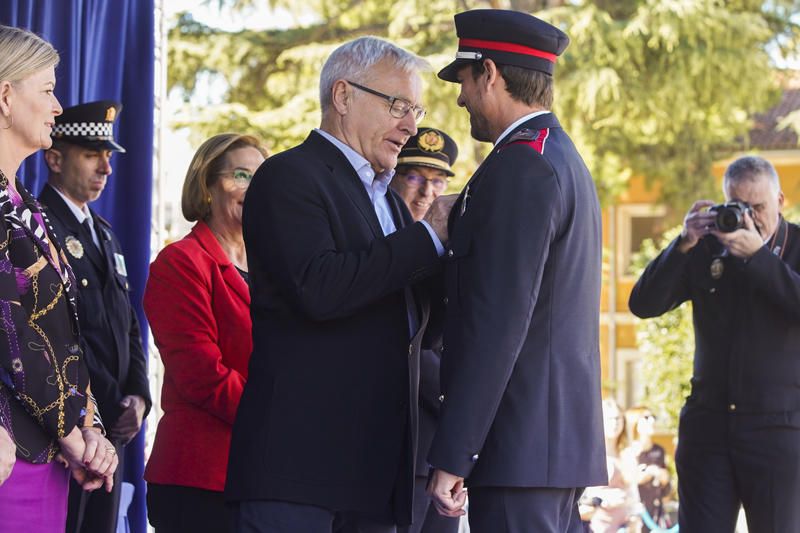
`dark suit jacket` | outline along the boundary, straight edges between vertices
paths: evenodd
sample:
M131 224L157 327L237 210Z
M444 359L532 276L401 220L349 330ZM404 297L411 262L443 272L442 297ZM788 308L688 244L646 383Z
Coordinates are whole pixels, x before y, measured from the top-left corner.
M764 246L746 262L731 255L723 255L723 247L714 236L704 237L687 255L680 252L675 241L648 265L632 291L629 303L632 312L642 318L661 315L688 300L692 302L695 337L695 349L691 401L713 410L726 411L734 404L736 413L779 413L800 410L800 226L786 223L788 233L782 259ZM716 280L711 273L711 262L720 257L722 274Z
M361 180L340 150L314 131L303 144L267 160L257 172L245 198L243 227L250 272L254 347L243 397L234 426L226 491L230 500L273 499L317 505L334 510L374 512L386 509L395 491L394 520L407 523L411 516L419 352L422 329L411 340L404 288L434 271L440 263L429 234L421 223L415 223L395 192L387 192L398 231L385 237ZM415 300L424 326L425 316L420 294Z
M471 486L539 487L581 487L607 484L600 392L599 305L601 275L601 229L599 205L592 179L578 152L552 113L529 119L499 143L471 180L451 213L450 240L445 269L446 310L441 375L444 398L437 432L429 456L431 465L464 477Z
M145 359L138 321L129 298L129 283L122 264L118 267L117 262L123 257L121 247L108 222L91 210L95 227L102 250L95 246L88 231L80 224L59 194L47 183L40 194L39 199L53 226L59 245L64 251L75 274L78 293L78 313L81 335L81 343L91 379L91 386L107 428L112 428L121 413L119 403L124 395L138 395L145 399L148 412L151 404ZM67 246L67 240L80 242L80 252L73 246Z

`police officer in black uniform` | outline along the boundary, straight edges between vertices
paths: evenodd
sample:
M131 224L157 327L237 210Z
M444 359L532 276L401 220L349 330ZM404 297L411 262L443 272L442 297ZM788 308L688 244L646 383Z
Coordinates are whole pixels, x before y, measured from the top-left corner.
M52 133L53 145L44 155L51 173L38 199L45 208L54 231L74 271L79 291L78 311L82 345L90 375L92 389L120 460L112 494L101 491L85 493L73 481L70 491L67 532L110 533L115 531L122 484L124 445L138 433L151 405L144 352L137 318L129 299L129 286L124 255L109 223L90 208L89 204L100 196L111 173L111 155L124 150L113 138L113 125L121 109L119 102L99 101L67 108L57 119Z
M727 201L745 202L749 205L725 207L728 214L720 219L710 200L697 200L685 217L682 233L648 265L632 291L629 303L632 313L643 318L658 316L691 300L695 335L695 349L691 393L681 411L676 461L680 502L679 521L681 533L733 533L740 505L744 507L749 530L756 533L800 531L800 384L800 228L782 218L784 198L774 166L761 157L747 156L735 160L726 170L722 188Z
M459 43L456 59L439 73L440 79L461 84L458 103L469 111L472 137L495 144L493 150L473 175L451 211L444 277L446 306L441 372L443 398L439 425L427 458L434 469L428 489L439 512L453 517L464 512L464 484L469 488L469 528L475 533L579 531L580 527L576 504L584 486L607 484L600 390L599 315L601 271L601 236L600 209L593 181L580 155L552 112L554 63L568 45L568 37L556 27L525 13L500 10L472 10L454 16Z

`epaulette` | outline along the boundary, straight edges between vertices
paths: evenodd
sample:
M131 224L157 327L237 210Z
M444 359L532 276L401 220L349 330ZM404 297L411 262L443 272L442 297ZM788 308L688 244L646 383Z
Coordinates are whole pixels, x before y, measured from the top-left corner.
M525 144L532 147L541 154L543 155L545 143L549 135L549 128L544 128L539 130L523 129L513 134L503 145L501 149L505 148L511 145L520 144Z

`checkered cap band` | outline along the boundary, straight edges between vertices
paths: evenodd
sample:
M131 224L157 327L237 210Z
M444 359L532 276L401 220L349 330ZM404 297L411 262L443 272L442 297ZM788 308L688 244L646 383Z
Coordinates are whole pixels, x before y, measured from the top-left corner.
M113 139L113 122L76 122L74 123L69 123L55 124L53 128L53 135L57 137L79 137L102 140L107 139Z

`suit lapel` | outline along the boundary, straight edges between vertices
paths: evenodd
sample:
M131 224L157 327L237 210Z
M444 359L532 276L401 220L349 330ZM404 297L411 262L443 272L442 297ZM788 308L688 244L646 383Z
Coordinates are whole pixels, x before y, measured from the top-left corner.
M367 223L375 238L384 236L383 232L373 206L366 191L365 187L357 173L345 156L339 149L317 132L312 131L306 141L312 151L320 156L330 169L336 182L341 184L347 194Z

